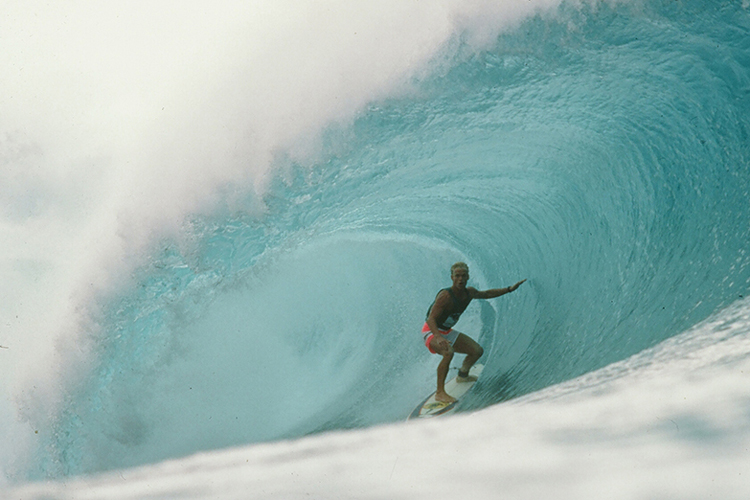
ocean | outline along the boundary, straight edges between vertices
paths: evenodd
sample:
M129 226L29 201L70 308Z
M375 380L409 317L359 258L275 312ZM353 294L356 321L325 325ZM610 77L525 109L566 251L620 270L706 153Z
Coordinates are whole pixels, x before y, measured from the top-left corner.
M745 499L750 488L750 2L690 0L586 1L533 0L305 2L285 0L206 5L166 1L116 4L8 2L0 8L0 90L0 497L9 499L90 498L500 498ZM456 328L483 344L485 372L456 415L408 423L405 416L434 389L437 358L425 349L420 332L427 309L439 289L450 285L450 266L460 260L471 266L470 286L485 290L529 280L510 295L472 302Z

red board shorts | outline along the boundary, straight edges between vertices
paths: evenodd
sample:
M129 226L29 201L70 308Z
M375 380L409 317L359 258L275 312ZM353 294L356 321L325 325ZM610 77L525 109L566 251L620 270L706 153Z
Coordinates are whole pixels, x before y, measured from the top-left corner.
M434 336L429 327L425 321L422 331L423 336L425 344L431 353L436 354L436 352L431 348L430 343ZM451 328L447 331L439 330L439 333L443 335L447 339L451 346L452 346L460 334L460 332Z

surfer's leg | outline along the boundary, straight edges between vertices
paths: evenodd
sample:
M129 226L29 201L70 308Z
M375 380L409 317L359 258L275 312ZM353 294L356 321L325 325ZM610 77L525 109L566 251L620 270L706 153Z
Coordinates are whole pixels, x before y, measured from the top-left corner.
M442 348L436 343L431 343L431 347L437 354L443 356L437 368L437 388L435 398L437 401L449 403L455 401L455 398L449 395L445 391L445 382L454 353L453 347L449 346Z
M467 355L459 372L461 374L468 374L470 369L483 354L483 348L476 342L465 334L460 333L453 346L455 351ZM469 376L459 376L456 381L463 382L474 381L477 377Z
M452 352L448 355L444 355L437 369L437 389L435 399L438 401L449 403L456 400L445 392L445 382L449 369L450 363L454 354Z

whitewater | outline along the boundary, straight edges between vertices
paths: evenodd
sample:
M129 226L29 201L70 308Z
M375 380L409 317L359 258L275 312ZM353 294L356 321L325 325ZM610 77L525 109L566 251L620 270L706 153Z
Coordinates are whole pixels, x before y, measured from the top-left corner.
M750 5L747 1L341 1L299 2L288 0L197 4L171 1L116 4L5 2L0 8L0 342L0 498L545 498L748 498L750 485ZM456 327L484 345L484 373L455 416L405 423L406 415L434 388L437 360L420 341L425 311L440 288L450 285L449 267L460 259L471 266L471 285L483 290L529 280L511 295L472 303Z

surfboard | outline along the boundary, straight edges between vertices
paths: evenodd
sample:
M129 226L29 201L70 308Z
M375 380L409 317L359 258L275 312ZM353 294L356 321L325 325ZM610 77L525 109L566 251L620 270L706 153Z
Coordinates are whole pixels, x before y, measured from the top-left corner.
M470 382L457 382L455 377L445 383L445 388L446 392L458 401L450 403L439 402L435 400L436 391L431 394L421 403L412 412L407 419L408 420L419 418L429 418L447 414L455 411L461 398L475 385L476 381ZM480 364L475 364L470 371L470 375L480 377L484 366Z

